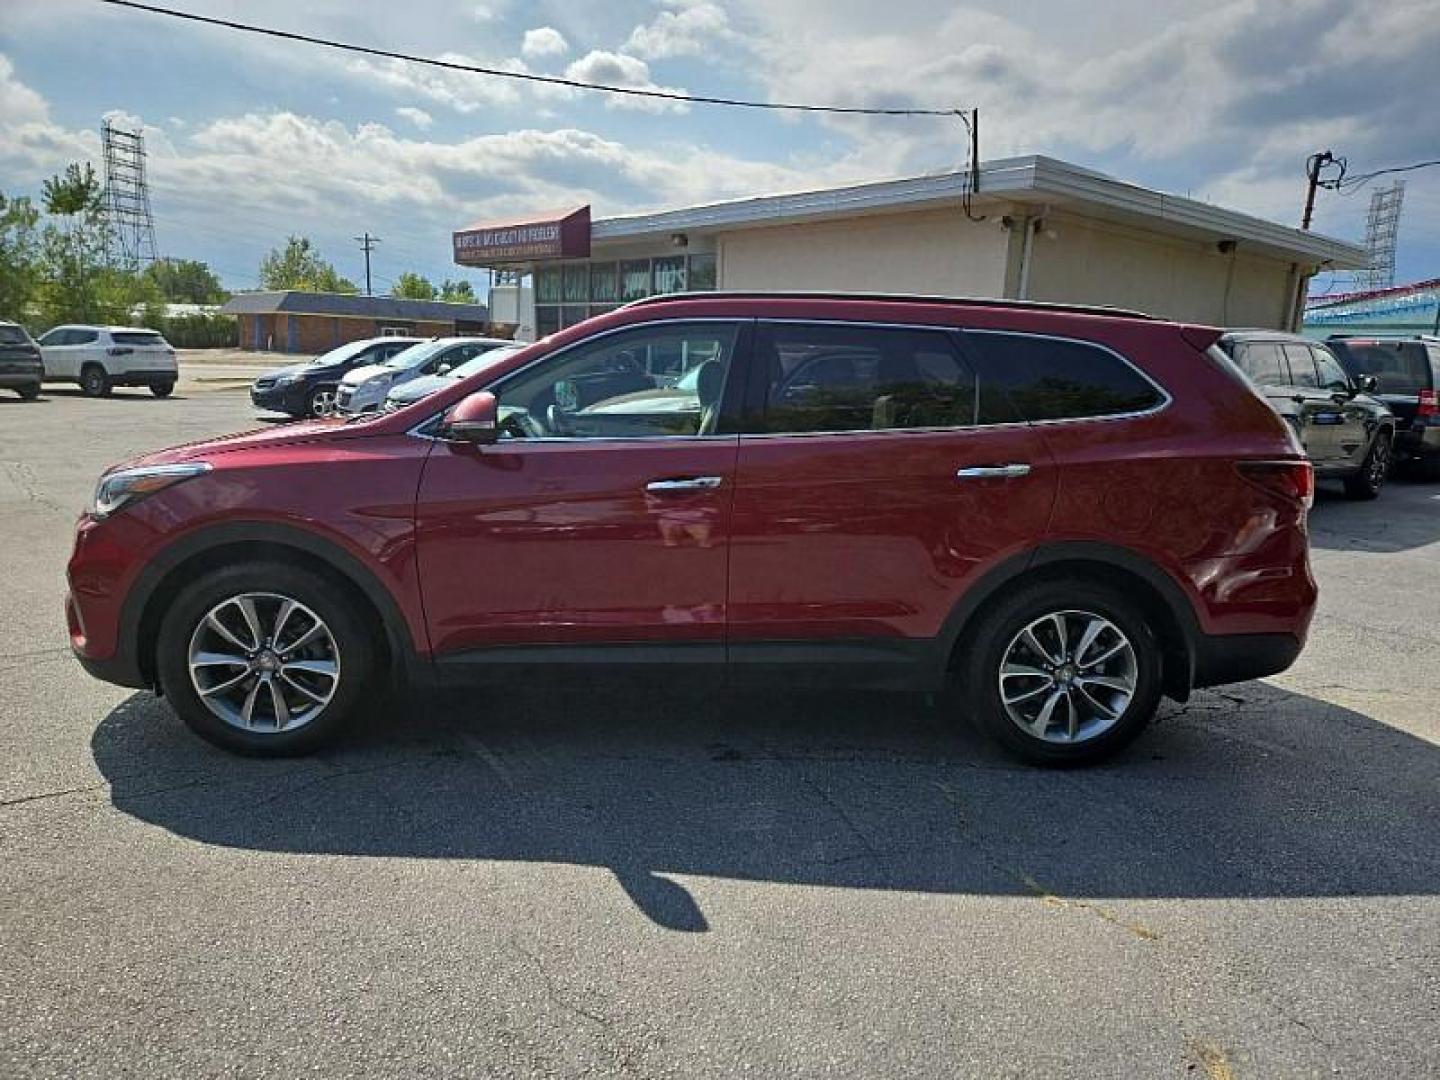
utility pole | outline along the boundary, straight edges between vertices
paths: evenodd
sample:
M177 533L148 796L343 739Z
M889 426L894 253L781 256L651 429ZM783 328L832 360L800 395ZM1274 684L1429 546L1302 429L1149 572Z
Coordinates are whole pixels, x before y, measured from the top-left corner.
M380 238L371 236L367 231L360 237L352 238L360 244L365 256L366 296L373 296L371 273L371 261L370 256L373 249L380 242Z
M1311 225L1316 194L1319 183L1320 171L1323 166L1334 163L1335 159L1331 151L1327 150L1322 152L1311 155L1307 162L1307 191L1301 226L1301 230L1309 230Z

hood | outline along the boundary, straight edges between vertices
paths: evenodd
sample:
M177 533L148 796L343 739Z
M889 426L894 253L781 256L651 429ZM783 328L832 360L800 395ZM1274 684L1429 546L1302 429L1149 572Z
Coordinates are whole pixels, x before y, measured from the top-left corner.
M188 443L149 453L114 465L107 472L126 467L187 462L239 450L356 436L363 433L364 426L348 425L338 418L279 424L273 427L244 432Z
M343 377L342 384L354 386L382 377L388 380L395 374L394 369L379 364L362 366L352 370Z
M428 375L407 382L391 391L391 398L409 403L419 400L452 385L456 380L448 376L436 375Z
M331 365L313 365L309 363L298 363L264 372L259 378L272 379L284 376L294 375L323 370Z

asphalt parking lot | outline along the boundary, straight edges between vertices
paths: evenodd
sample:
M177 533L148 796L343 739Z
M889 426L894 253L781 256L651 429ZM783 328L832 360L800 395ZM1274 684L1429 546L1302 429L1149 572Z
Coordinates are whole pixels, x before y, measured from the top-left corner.
M1018 767L917 700L892 695L712 696L669 685L559 690L537 683L468 697L398 701L347 745L312 759L274 763L231 758L192 738L155 697L92 682L68 655L60 606L72 524L102 466L138 451L256 425L243 391L188 380L169 401L134 391L96 402L58 389L34 405L0 397L0 868L0 1075L351 1075L904 1076L1437 1076L1440 1061L1440 486L1397 481L1372 505L1324 492L1311 518L1322 601L1309 648L1292 672L1170 705L1150 735L1105 768L1058 773Z

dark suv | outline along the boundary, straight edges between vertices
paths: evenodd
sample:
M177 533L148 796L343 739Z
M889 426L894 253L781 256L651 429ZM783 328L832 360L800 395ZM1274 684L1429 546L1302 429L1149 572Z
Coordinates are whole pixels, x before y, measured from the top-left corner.
M23 326L12 322L0 321L0 387L13 390L26 400L34 400L40 395L44 371L40 350Z
M336 414L338 387L344 376L354 368L381 363L423 340L415 337L386 336L358 340L340 346L307 362L292 365L265 373L254 381L251 390L252 403L258 408L287 413L292 416L322 418Z
M1292 334L1260 330L1226 332L1218 343L1293 429L1321 478L1341 478L1347 496L1356 500L1377 498L1388 476L1393 456L1396 421L1389 409L1364 391L1376 389L1373 378L1350 375L1327 346Z
M956 684L949 707L1031 762L1072 763L1110 754L1142 730L1164 696L1282 671L1303 648L1316 597L1305 530L1314 474L1281 420L1214 346L1220 331L1103 309L921 298L709 293L644 300L556 333L406 408L353 422L319 421L181 446L124 463L101 476L93 508L78 522L67 607L71 645L91 674L127 686L158 688L199 735L242 753L295 754L336 735L391 677L410 685L483 679L527 683L568 670L683 670L685 685L772 679L930 691Z
M1424 478L1440 479L1440 357L1440 336L1418 335L1408 337L1332 336L1327 343L1354 378L1371 377L1377 382L1375 394L1396 417L1397 431L1395 445L1397 460L1413 465Z

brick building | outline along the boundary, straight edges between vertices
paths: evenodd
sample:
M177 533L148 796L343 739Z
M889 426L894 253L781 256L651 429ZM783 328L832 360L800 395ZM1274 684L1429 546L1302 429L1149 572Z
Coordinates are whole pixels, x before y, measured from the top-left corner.
M487 306L389 297L290 291L237 293L220 310L237 317L241 349L318 355L349 341L390 334L426 337L494 333Z

